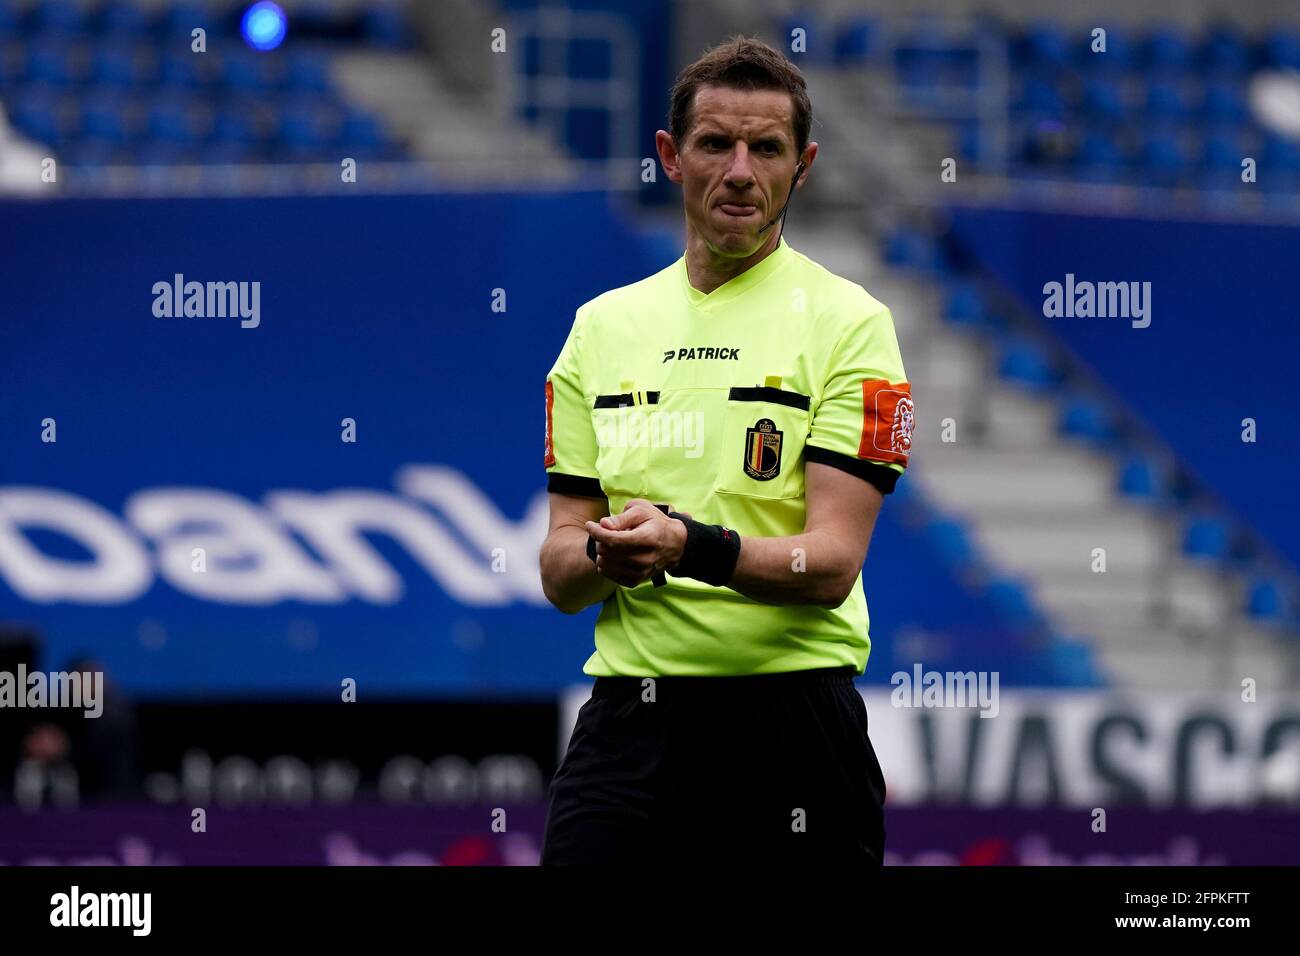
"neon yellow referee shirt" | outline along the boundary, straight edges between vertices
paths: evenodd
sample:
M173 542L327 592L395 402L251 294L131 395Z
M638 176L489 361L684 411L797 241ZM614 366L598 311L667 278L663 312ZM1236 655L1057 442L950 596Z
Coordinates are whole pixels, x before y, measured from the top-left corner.
M839 467L889 493L908 462L914 413L890 311L859 285L835 275L788 246L783 238L768 257L706 295L689 285L684 257L644 280L602 294L579 307L570 334L546 381L545 463L552 492L607 498L610 514L618 514L632 497L668 504L702 522L735 528L742 537L799 535L805 524L805 463L811 461ZM765 605L727 588L669 575L665 586L618 587L604 603L595 628L595 650L583 668L591 676L743 675L851 665L863 672L870 652L868 612L860 573L849 598L838 608Z

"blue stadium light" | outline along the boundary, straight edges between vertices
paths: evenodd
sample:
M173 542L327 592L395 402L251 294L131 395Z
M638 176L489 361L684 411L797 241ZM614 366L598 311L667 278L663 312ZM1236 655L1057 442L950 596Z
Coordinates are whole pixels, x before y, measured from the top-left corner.
M282 43L287 31L287 19L282 9L275 3L268 0L263 0L249 7L241 21L241 30L245 40L251 47L263 51L275 49Z

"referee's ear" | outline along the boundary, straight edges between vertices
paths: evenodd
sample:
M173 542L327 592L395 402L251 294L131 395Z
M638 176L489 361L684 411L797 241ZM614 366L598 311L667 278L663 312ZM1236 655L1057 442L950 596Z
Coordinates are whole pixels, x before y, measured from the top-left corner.
M818 143L814 141L810 141L806 145L804 149L800 155L799 160L803 167L795 183L795 189L802 188L808 177L812 165L817 155L819 147Z
M682 178L679 155L671 134L661 129L656 132L655 140L658 156L666 175L671 182L678 184L682 184Z

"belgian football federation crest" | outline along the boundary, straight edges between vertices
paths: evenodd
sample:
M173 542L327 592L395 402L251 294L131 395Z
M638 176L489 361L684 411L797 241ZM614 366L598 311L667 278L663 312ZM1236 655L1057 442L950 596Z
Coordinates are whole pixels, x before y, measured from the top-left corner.
M781 458L782 431L776 429L775 423L770 419L762 418L751 428L747 429L744 464L745 473L750 477L759 481L771 480L779 474Z

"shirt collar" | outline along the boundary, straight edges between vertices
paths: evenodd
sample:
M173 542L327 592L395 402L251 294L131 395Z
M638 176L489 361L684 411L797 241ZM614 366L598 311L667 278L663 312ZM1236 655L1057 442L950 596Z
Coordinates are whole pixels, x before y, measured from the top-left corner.
M775 250L755 265L735 276L707 294L696 289L690 284L684 254L678 262L678 268L681 286L687 301L695 308L710 309L721 303L729 302L753 288L788 262L792 256L792 252L782 235Z

